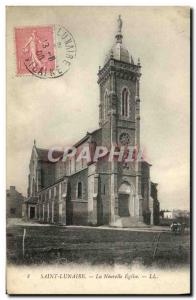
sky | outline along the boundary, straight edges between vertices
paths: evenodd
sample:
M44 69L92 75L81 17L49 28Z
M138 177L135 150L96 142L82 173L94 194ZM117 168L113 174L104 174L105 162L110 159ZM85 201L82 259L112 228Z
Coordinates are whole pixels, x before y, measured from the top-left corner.
M148 161L152 164L151 171L151 180L158 183L159 199L162 209L189 209L189 147L190 123L189 119L190 109L190 57L189 10L185 7L61 7L8 7L7 12L7 31L6 36L7 48L7 187L14 184L18 191L26 195L28 170L32 147L35 138L38 147L47 148L55 145L62 146L73 144L85 135L87 131L92 131L98 128L99 88L97 82L97 74L99 66L103 66L106 55L112 47L117 27L117 18L120 13L123 21L123 43L135 61L140 57L142 74L140 87L141 107L141 144L147 156ZM14 35L14 27L51 25L49 24L60 24L67 28L75 39L77 50L76 56L68 72L59 78L42 80L32 75L26 76L16 76L16 51Z

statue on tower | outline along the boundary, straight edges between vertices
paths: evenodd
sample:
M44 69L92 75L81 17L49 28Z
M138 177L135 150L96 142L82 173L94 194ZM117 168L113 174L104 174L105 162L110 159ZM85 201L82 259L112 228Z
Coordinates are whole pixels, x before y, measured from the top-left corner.
M121 45L123 36L121 32L123 23L121 17L121 15L119 15L117 21L118 25L118 29L117 33L115 37L116 39L116 43L120 43Z
M122 22L121 16L120 14L117 21L118 23L118 32L121 32L123 23Z

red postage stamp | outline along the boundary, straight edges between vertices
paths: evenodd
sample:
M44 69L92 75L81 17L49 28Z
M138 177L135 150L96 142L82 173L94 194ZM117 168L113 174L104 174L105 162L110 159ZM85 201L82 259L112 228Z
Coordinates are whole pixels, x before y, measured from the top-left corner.
M76 46L73 37L68 30L66 30L63 26L57 25L52 25L48 26L27 27L19 28L15 28L16 57L17 75L25 75L32 74L40 78L54 78L58 77L62 75L69 69L72 60L75 56L76 52Z
M47 73L51 70L55 68L54 49L54 45L53 26L48 26L46 27L34 27L16 28L15 30L16 52L17 74L22 75L31 73L31 69L35 71L35 68L42 70Z

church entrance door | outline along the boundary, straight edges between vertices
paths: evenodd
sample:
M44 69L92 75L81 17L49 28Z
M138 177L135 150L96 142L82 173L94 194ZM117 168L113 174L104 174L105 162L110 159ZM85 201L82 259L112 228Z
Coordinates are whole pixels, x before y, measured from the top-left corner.
M130 216L129 209L129 195L127 194L119 194L119 200L118 198L119 204L118 203L119 207L119 216L122 217L126 217Z
M30 207L30 219L34 219L35 217L35 207Z

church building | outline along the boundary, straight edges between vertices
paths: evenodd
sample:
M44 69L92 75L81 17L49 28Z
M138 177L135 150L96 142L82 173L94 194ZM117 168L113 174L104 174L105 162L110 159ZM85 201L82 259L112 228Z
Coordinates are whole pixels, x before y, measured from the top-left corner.
M28 190L28 197L25 203L25 213L26 219L33 219L43 223L70 225L89 225L96 226L105 225L119 227L136 227L157 224L159 223L159 204L157 190L157 184L151 181L150 172L151 165L143 159L133 159L127 163L125 159L107 159L110 152L115 149L113 158L117 158L120 147L132 146L140 150L140 87L141 67L139 59L136 64L127 49L123 46L122 23L121 17L119 15L115 43L106 57L103 67L98 70L98 82L100 93L99 116L99 128L93 132L89 132L79 141L73 147L77 150L75 154L64 160L64 155L62 151L55 150L52 154L54 161L50 160L49 149L41 149L34 141L29 167ZM110 150L107 155L96 160L77 159L82 148L90 147L91 151L95 151L96 147L104 147Z

